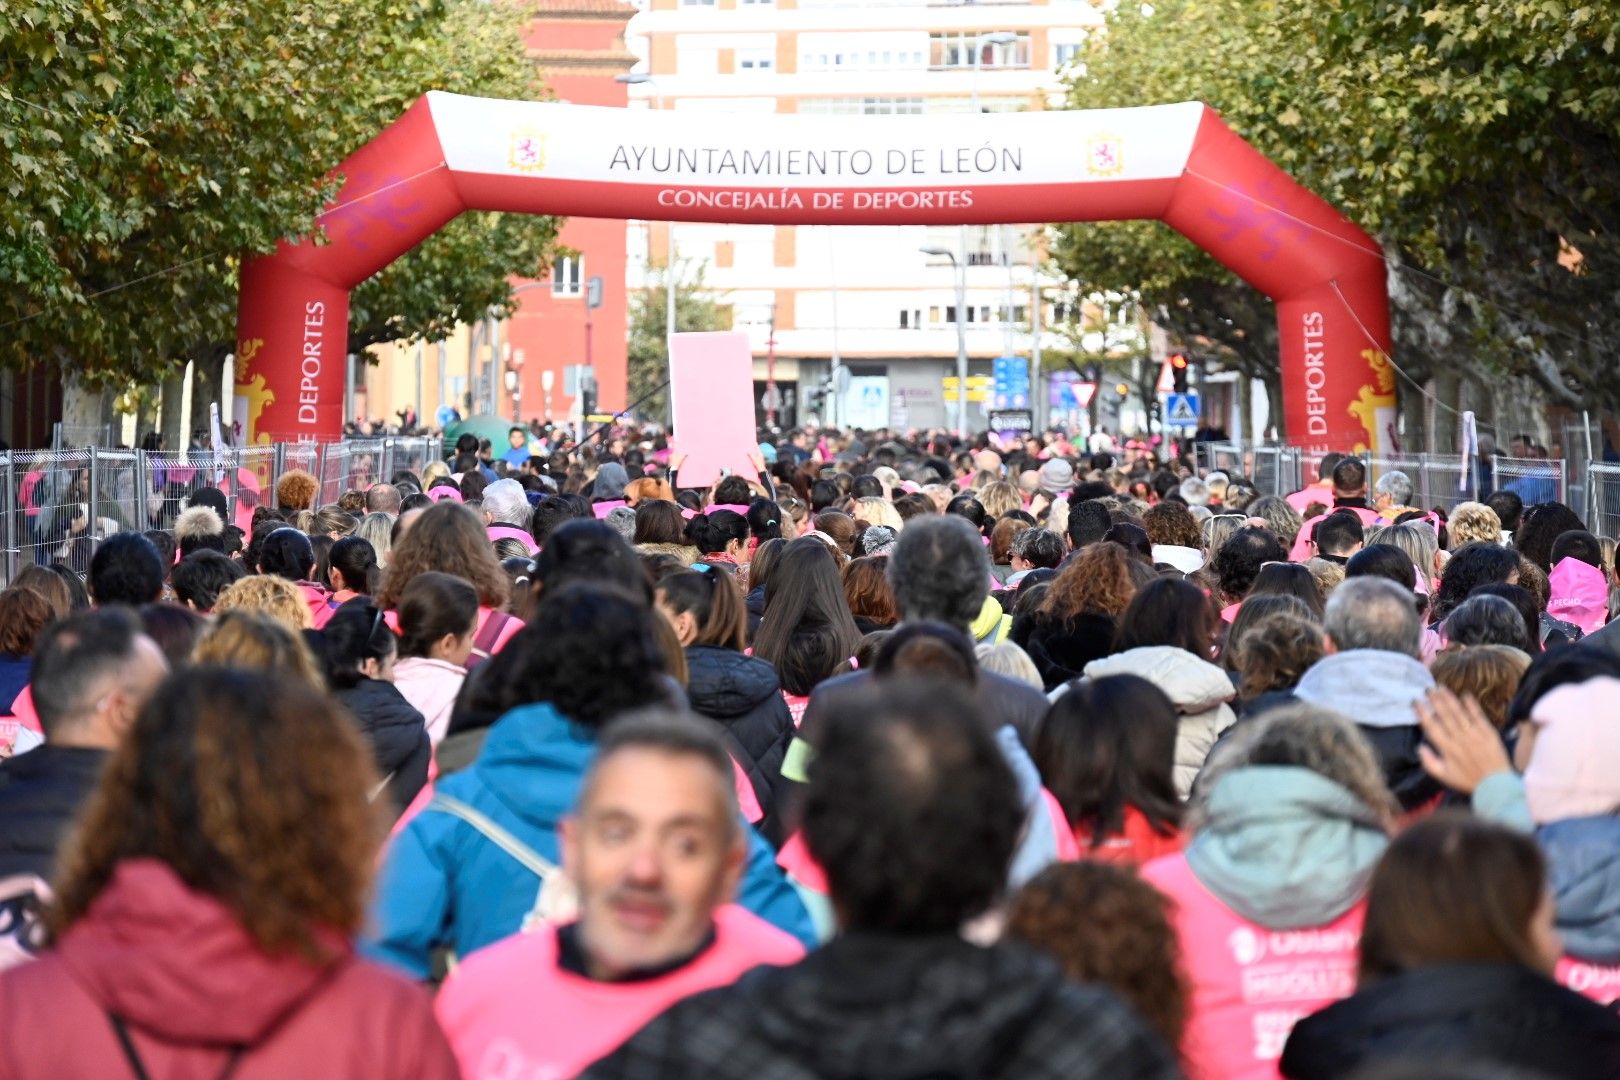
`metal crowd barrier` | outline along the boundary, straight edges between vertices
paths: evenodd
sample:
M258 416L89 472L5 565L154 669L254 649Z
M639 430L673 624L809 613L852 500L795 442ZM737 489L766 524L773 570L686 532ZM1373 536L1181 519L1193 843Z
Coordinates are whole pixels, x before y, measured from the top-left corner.
M417 472L442 456L442 440L436 437L398 437L329 444L290 444L169 453L94 447L66 450L0 452L0 584L8 584L25 565L62 563L83 575L99 542L122 530L172 529L187 498L202 487L216 487L225 494L231 522L249 531L255 506L274 502L275 483L290 469L304 469L321 481L319 504L334 503L344 490L389 481L396 471Z

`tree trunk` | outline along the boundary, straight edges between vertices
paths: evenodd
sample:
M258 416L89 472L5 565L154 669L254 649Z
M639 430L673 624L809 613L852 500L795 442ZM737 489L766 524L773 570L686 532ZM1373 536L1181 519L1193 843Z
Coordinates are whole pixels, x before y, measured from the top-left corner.
M102 389L90 387L63 363L63 395L62 418L64 433L63 446L82 446L92 442L100 442L93 435L102 424L103 404L105 393Z
M1425 409L1426 399L1421 391L1408 385L1400 385L1397 389L1400 415L1402 420L1402 436L1400 449L1402 453L1420 452L1430 449L1425 446Z
M1435 409L1433 444L1428 450L1440 453L1454 453L1458 444L1459 430L1459 415L1462 410L1461 391L1462 380L1455 368L1439 367L1434 378L1434 391L1437 401Z
M186 435L182 408L184 388L184 368L162 381L161 388L161 398L158 430L162 433L165 448L170 451L184 450L186 443Z
M193 367L191 401L191 413L184 437L186 447L197 438L205 447L208 443L209 431L210 406L220 399L224 356L228 350L223 345L199 350L192 357Z

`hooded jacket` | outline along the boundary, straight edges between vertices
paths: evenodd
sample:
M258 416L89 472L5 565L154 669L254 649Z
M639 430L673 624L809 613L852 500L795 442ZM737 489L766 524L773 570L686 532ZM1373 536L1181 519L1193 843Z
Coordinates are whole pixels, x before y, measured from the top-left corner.
M1302 676L1294 692L1299 700L1337 711L1357 724L1376 752L1386 781L1404 810L1412 810L1429 803L1444 789L1424 772L1416 750L1423 739L1413 707L1436 686L1432 676L1419 660L1401 653L1382 650L1356 649L1324 656Z
M1512 964L1475 963L1428 966L1388 977L1300 1021L1291 1032L1281 1063L1281 1074L1294 1080L1338 1080L1374 1063L1428 1065L1441 1060L1523 1069L1512 1074L1563 1080L1609 1080L1620 1075L1620 1017L1531 970Z
M1557 619L1573 623L1583 634L1591 634L1602 628L1606 622L1609 585L1607 576L1601 568L1594 567L1572 556L1559 561L1549 575L1550 596L1547 606L1547 614Z
M1604 966L1620 965L1620 818L1606 815L1562 820L1539 828L1535 835L1547 859L1549 883L1556 903L1558 928L1569 956Z
M1217 780L1206 801L1207 820L1183 854L1158 859L1142 869L1142 876L1173 902L1174 922L1191 991L1183 1050L1192 1080L1267 1080L1276 1076L1276 1063L1291 1021L1353 991L1367 880L1388 842L1372 811L1346 789L1310 770L1287 766L1240 767Z
M688 670L687 696L692 710L721 724L729 751L751 781L759 804L765 815L760 827L774 844L785 838L778 817L782 762L796 729L774 668L767 662L732 650L708 646L691 646L686 651Z
M1177 732L1174 775L1178 793L1186 799L1195 778L1219 735L1237 719L1229 703L1237 695L1230 679L1221 668L1177 646L1153 646L1136 648L1089 663L1084 670L1085 677L1094 679L1117 675L1136 675L1156 684L1171 700L1180 716Z
M360 959L338 935L326 935L335 956L321 965L294 955L270 955L258 947L223 902L188 888L166 864L145 859L120 862L106 888L52 952L0 976L0 1010L6 1032L0 1040L0 1075L12 1080L58 1080L65 1077L129 1077L133 1070L118 1042L110 1016L122 1018L145 1068L154 1077L215 1077L226 1069L234 1047L243 1047L233 1080L265 1080L282 1077L453 1080L458 1074L451 1049L437 1026L427 994L397 975Z
M1300 929L1333 921L1361 900L1373 869L1389 841L1373 810L1347 789L1311 770L1292 766L1248 766L1223 775L1208 794L1205 823L1186 849L1185 858L1194 875L1218 900L1247 919L1269 929Z
M465 682L467 670L461 665L426 657L411 657L398 660L394 670L394 686L410 705L422 714L431 744L436 748L445 737L455 702Z
M361 945L367 953L422 979L428 975L432 950L447 945L461 956L517 931L534 905L540 885L536 876L458 817L427 808L410 819L393 838L386 851L371 911L371 934ZM571 812L597 748L591 731L567 721L549 702L516 708L494 723L473 766L437 780L435 789L479 809L544 858L560 864L559 823ZM806 911L777 868L770 847L749 828L749 856L737 902L809 946L816 942Z
M407 701L392 683L376 679L364 678L354 686L336 691L335 697L351 712L372 748L379 775L385 782L384 787L397 813L409 805L426 782L432 749L422 714Z
M894 1080L1094 1078L1150 1080L1180 1076L1172 1054L1130 1009L1106 990L1069 983L1053 961L1011 940L980 948L952 935L852 933L837 938L792 967L754 969L732 986L704 992L676 1004L582 1075L599 1080L652 1076L717 1080L851 1080L878 1077Z

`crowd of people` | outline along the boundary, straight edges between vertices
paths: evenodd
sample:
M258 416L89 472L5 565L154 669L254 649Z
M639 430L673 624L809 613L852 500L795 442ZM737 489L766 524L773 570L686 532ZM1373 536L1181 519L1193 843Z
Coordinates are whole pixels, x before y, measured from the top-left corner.
M1414 505L1411 481L1346 454L1324 455L1315 482L1285 499L1138 445L1094 452L1055 433L1014 443L795 430L751 450L753 472L691 488L679 447L626 432L541 456L519 429L498 455L469 436L449 458L318 504L315 477L287 472L239 529L220 491L199 485L169 529L115 532L96 544L82 575L66 564L27 566L0 597L0 1077L749 1077L1616 1078L1620 1068L1620 629L1614 540L1593 535L1570 508L1504 491L1450 509Z

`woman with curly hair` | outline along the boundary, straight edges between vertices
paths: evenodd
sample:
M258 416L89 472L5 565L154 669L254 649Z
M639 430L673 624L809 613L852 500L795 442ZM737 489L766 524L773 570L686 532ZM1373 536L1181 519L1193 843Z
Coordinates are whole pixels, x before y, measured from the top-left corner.
M467 662L469 669L488 659L523 629L523 621L504 610L510 595L511 581L497 559L483 523L474 512L456 503L442 502L422 511L391 551L389 563L376 596L377 603L389 612L389 626L397 629L397 611L409 582L421 572L432 571L451 574L470 582L479 593L479 619L472 653Z
M1007 917L1006 933L1054 956L1071 981L1108 987L1134 1008L1172 1049L1179 1048L1187 1017L1189 989L1180 972L1181 952L1166 898L1126 868L1092 861L1053 864L1036 876L1012 898Z
M212 610L216 615L235 610L243 610L261 614L277 622L294 634L312 628L312 612L304 597L293 583L285 578L261 574L244 577L236 581L219 593Z
M1119 544L1100 542L1082 549L1051 581L1039 606L1029 615L1015 618L1010 638L1026 650L1042 674L1045 688L1049 691L1080 675L1087 664L1110 654L1117 624L1134 596L1136 587L1130 555Z
M1236 649L1235 669L1240 673L1239 695L1243 717L1254 717L1269 709L1292 703L1296 700L1293 692L1303 674L1323 656L1323 634L1321 624L1304 610L1290 611L1283 610L1266 615L1247 625Z
M365 796L376 780L347 718L323 695L271 675L197 667L165 682L125 736L64 855L55 904L47 916L55 947L39 959L0 976L0 1072L20 1080L74 1076L302 1076L388 1078L456 1078L457 1065L422 989L356 956L351 941L360 928L381 825Z
M285 623L265 614L248 609L220 612L216 609L214 621L200 638L191 658L194 664L274 673L320 691L326 691L326 683L319 664L301 632L288 629Z
M316 477L304 470L292 469L282 474L277 482L275 490L277 507L285 511L295 512L313 509L315 502L320 490L320 484Z

